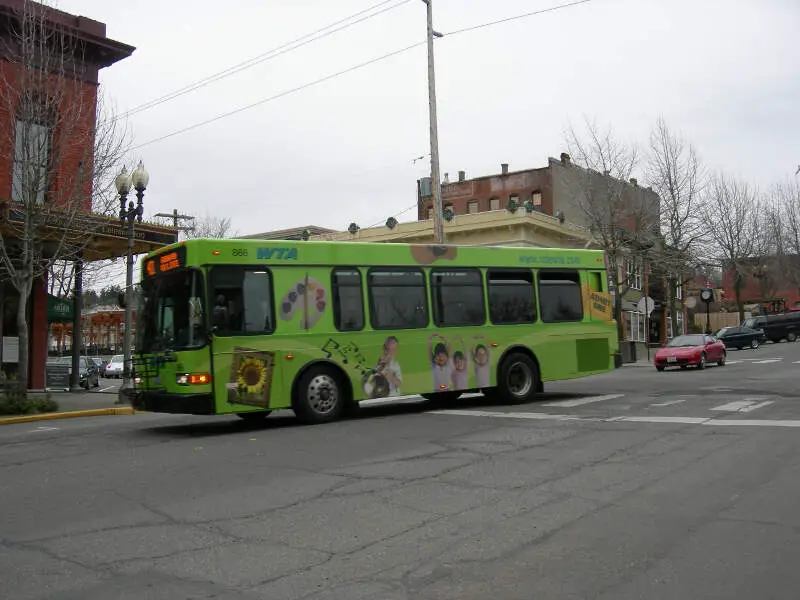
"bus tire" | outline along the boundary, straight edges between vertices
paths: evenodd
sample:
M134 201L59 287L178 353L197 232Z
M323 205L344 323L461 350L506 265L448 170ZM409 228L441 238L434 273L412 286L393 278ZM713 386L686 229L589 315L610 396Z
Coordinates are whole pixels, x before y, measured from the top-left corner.
M303 373L298 382L293 405L293 409L298 418L305 423L314 424L329 422L336 420L342 416L347 402L345 387L338 372L331 368L323 365L313 366Z
M497 394L502 402L513 403L525 403L533 401L537 393L542 387L537 366L534 360L525 354L519 353L512 353L503 360L498 373L498 379Z
M239 413L235 413L238 417L246 422L260 422L271 414L271 411L262 411Z

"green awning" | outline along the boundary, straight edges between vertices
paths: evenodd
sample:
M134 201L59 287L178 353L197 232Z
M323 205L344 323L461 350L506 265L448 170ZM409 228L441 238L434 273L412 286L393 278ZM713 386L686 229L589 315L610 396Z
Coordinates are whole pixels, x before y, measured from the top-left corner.
M47 318L49 322L71 322L74 318L74 308L72 300L56 297L48 294L47 301Z

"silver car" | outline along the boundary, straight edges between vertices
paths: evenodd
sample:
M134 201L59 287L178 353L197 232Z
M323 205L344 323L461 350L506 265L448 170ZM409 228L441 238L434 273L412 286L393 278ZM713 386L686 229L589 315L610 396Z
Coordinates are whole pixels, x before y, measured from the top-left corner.
M105 373L105 377L110 378L119 378L122 376L124 367L124 355L114 355L106 366Z

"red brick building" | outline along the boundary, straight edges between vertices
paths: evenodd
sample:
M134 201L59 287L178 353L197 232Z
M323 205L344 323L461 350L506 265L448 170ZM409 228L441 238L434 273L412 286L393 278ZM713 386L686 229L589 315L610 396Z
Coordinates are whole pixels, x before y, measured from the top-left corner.
M739 291L742 304L758 304L763 312L775 312L800 307L800 260L800 256L788 256L783 258L771 257L746 261L737 269L730 268L725 270L722 277L722 289L726 303L735 303L735 284L738 272L741 281Z
M47 206L48 218L36 232L54 245L69 234L74 237L83 236L82 260L94 260L123 256L126 251L126 232L115 218L92 214L92 178L94 152L98 79L100 70L130 56L134 50L132 46L106 38L106 24L23 0L0 0L0 99L0 191L0 234L7 249L12 247L26 214L19 197L20 181L33 175L47 180L35 202ZM28 386L36 390L44 387L48 326L46 280L42 278L34 283L28 308L29 354ZM0 322L1 332L0 361L6 371L15 371L13 352L19 294L9 282L0 277ZM142 252L173 242L177 238L175 229L149 225L137 226L135 252ZM80 230L58 219L62 197L77 197L75 205L86 213L80 219ZM25 35L47 49L39 52L43 57L34 67L19 58L25 55L22 42ZM26 144L41 143L47 150L43 165L31 164ZM31 121L28 107L48 103L48 117ZM35 23L41 33L41 40L22 25ZM21 139L20 131L25 131L26 139Z
M513 199L519 207L530 201L536 210L553 216L553 179L551 169L547 167L510 172L508 164L501 164L501 173L467 179L465 171L459 171L457 180L451 182L447 173L441 188L443 207L452 211L454 215L474 213L505 209ZM430 178L424 178L418 181L418 220L431 219L433 213L431 183Z

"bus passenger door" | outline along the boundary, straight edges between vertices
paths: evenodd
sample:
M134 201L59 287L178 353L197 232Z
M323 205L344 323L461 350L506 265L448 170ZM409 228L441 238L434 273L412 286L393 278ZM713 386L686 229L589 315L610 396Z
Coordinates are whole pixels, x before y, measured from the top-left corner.
M592 321L603 321L607 322L613 320L613 308L606 278L604 271L588 271L588 283L585 288L587 292L584 300L586 311Z

